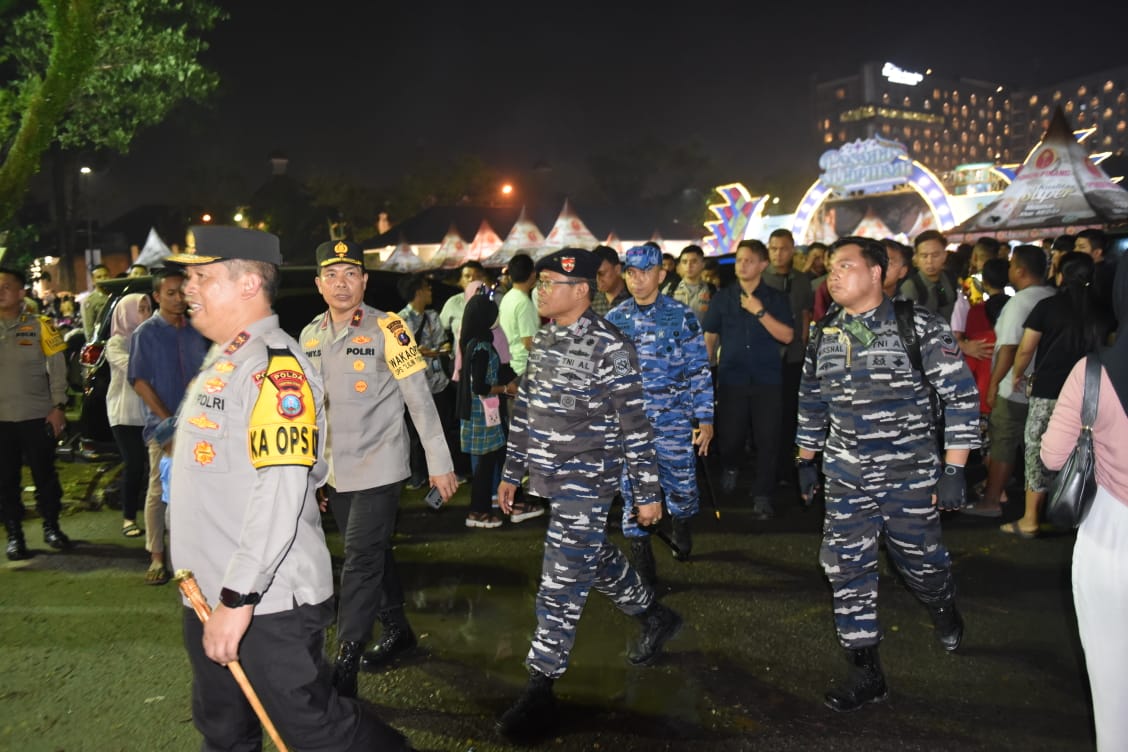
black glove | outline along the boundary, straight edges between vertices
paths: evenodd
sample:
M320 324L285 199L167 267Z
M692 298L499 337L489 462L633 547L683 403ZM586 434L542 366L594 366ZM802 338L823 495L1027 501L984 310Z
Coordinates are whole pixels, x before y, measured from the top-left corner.
M937 484L934 492L937 498L937 506L942 511L954 511L963 508L966 503L966 491L965 468L961 466L948 464L944 466L942 474Z
M801 497L808 502L812 501L820 486L820 479L818 467L814 459L800 459L797 463L798 480L799 490Z

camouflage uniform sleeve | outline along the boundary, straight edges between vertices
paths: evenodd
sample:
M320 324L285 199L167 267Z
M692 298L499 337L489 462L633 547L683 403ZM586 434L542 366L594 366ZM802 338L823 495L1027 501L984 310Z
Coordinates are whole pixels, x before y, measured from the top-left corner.
M972 449L980 446L979 429L979 398L977 386L948 324L941 318L930 313L918 306L915 310L914 323L920 333L922 363L927 381L935 391L943 407L945 426L944 448L949 449Z
M597 381L607 385L609 403L618 416L622 436L624 464L627 476L632 482L637 506L661 502L661 491L658 480L657 461L652 427L645 410L645 397L638 358L634 346L624 337L606 350L597 370Z
M817 363L817 347L821 341L820 337L812 336L808 342L802 374L798 400L798 414L796 443L799 447L817 452L822 450L826 437L829 419L829 406L822 396L820 383L816 375Z
M683 326L688 335L685 342L684 353L686 359L685 367L690 383L694 417L701 423L713 424L714 420L714 397L711 376L703 333L697 318L691 309L686 306Z

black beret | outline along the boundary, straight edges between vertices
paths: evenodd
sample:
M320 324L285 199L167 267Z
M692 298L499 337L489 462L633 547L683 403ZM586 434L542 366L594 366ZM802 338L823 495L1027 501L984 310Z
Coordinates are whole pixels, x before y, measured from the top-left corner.
M204 225L189 227L185 252L165 257L164 262L182 265L199 265L237 259L264 262L278 266L283 264L278 237L268 232L237 227Z
M555 272L568 277L586 279L590 280L595 279L597 271L603 261L592 252L577 248L565 248L539 260L536 265L536 272L547 271Z
M364 268L364 253L362 247L351 241L343 240L323 242L316 250L317 266L322 267L340 263L354 264Z

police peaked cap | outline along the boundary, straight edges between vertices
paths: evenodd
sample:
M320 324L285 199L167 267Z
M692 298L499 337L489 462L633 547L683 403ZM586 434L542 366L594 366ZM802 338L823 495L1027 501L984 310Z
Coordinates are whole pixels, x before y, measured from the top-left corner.
M324 242L316 248L316 258L318 267L324 267L339 263L353 264L364 268L364 253L362 247L352 241L344 240Z
M165 259L166 263L182 265L199 265L237 259L262 262L280 266L282 262L279 240L276 235L262 231L230 226L204 226L190 226L187 238L187 246L184 252L171 255Z
M565 248L541 259L536 265L536 272L546 271L555 272L567 277L591 280L595 279L597 271L602 262L601 258L589 251L578 248Z

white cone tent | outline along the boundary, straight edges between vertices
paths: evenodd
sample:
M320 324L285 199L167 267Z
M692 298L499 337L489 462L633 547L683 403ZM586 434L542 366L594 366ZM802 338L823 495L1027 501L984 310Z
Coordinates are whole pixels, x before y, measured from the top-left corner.
M545 241L544 235L534 223L528 219L524 206L521 213L499 249L487 257L480 260L484 265L493 268L499 268L509 263L517 253L524 252L532 256L542 247Z
M622 254L624 250L622 246L622 241L614 231L611 231L603 243L603 245L613 248L618 253Z
M1091 227L1128 220L1128 190L1112 182L1104 171L1090 159L1085 148L1076 140L1060 106L1055 112L1042 141L1031 151L1013 181L997 199L947 233L949 240L957 241L987 235L1009 240L1030 240Z
M427 265L412 251L410 246L404 238L400 242L389 256L379 267L382 271L405 272L412 272L421 270Z
M171 254L171 250L163 241L158 234L155 229L151 227L145 243L140 252L137 258L133 263L142 265L148 267L158 265L165 258Z
M599 242L573 210L568 200L566 199L560 214L545 240L545 244L534 258L539 259L565 247L591 250L597 246Z
M467 253L467 260L480 261L497 251L502 245L502 240L489 224L488 220L483 219Z
M458 231L453 222L442 240L438 249L427 264L428 268L454 269L459 267L466 260L469 247Z

